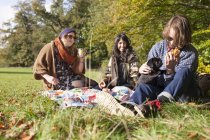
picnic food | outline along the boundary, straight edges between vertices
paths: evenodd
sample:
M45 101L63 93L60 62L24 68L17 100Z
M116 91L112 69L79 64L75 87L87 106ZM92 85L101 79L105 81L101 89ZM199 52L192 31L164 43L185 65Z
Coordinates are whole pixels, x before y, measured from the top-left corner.
M55 93L55 95L58 95L63 94L63 90L57 90Z
M177 47L173 49L172 49L171 53L172 51L172 53L176 58L179 57L180 51Z
M84 55L83 52L84 54L84 50L81 48L78 49L78 54L80 55Z
M78 54L80 57L84 57L87 53L87 50L82 48L78 48Z

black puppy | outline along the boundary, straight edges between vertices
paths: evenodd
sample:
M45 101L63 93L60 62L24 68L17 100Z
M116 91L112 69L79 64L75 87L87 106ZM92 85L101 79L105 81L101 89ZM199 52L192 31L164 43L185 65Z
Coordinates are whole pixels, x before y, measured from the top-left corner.
M155 57L150 59L149 59L147 63L147 64L152 70L150 74L141 74L138 80L138 83L137 84L145 83L148 84L156 84L157 80L156 82L157 77L161 72L159 68L161 67L163 63L162 62L160 58Z

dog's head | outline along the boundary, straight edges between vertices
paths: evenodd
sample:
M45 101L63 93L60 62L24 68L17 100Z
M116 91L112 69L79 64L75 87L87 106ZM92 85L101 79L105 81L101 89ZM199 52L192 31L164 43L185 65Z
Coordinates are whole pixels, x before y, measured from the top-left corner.
M151 68L153 72L158 72L160 67L163 65L161 64L163 64L161 59L156 57L149 59L147 63L147 65Z

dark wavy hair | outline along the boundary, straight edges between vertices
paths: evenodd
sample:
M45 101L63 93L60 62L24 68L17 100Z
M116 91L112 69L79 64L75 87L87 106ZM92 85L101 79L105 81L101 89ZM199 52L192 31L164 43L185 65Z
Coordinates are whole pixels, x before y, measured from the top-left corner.
M126 50L125 54L130 53L133 51L133 48L132 48L130 39L127 37L125 33L121 33L117 35L115 39L113 50L113 55L118 58L121 57L120 51L119 51L118 47L118 43L121 39L126 42Z

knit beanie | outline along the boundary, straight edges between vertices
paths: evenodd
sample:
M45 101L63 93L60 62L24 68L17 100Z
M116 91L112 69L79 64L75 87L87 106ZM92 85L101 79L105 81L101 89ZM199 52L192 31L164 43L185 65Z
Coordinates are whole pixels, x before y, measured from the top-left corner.
M74 32L76 35L76 31L72 28L66 28L60 33L59 37L61 37L61 38L65 35L70 34L68 33Z

